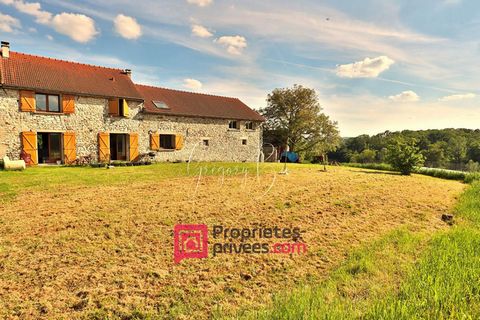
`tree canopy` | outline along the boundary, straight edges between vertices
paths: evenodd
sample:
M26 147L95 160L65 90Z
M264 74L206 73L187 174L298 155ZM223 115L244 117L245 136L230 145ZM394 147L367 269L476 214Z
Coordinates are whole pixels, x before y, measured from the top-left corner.
M462 129L431 129L429 130L406 130L398 132L393 132L387 131L373 136L365 135L349 138L344 138L336 151L329 154L329 159L341 162L385 162L386 151L390 141L394 140L398 138L407 140L416 139L417 145L425 159L425 166L431 167L444 168L459 170L473 170L480 161L480 130Z
M341 140L339 134L336 123L323 113L318 97L314 89L306 88L300 85L295 85L291 88L274 89L267 98L268 106L259 112L266 118L264 130L264 141L274 145L284 147L288 144L291 150L300 153L306 157L310 157L314 155L321 155L335 150Z

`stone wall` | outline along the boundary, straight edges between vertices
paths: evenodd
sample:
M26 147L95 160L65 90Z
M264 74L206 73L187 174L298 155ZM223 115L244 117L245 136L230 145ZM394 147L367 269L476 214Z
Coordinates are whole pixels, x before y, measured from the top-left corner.
M123 133L139 133L139 153L145 153L150 152L150 133L180 134L184 136L185 141L183 149L175 151L157 151L155 159L159 161L186 161L192 153L192 160L201 161L256 161L262 142L262 133L259 124L255 130L245 130L245 121L241 121L240 130L228 130L228 119L194 118L146 114L141 112L143 104L138 102L128 101L130 112L129 118L108 116L108 99L85 97L76 97L75 114L44 114L23 112L19 112L19 92L15 90L9 90L1 89L0 94L0 157L7 155L13 159L18 159L21 151L21 140L20 135L22 131L33 131L54 132L75 131L77 141L77 156L93 155L94 159L98 159L98 132ZM209 139L209 146L203 146L202 139ZM242 145L242 139L247 139L247 145Z

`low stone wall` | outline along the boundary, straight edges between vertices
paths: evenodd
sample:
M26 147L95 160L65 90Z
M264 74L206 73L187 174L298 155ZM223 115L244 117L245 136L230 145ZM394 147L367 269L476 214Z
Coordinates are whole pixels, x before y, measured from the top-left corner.
M15 90L0 90L0 157L7 155L12 159L18 159L21 151L21 141L20 136L22 131L38 131L57 132L72 131L76 132L77 148L77 156L92 155L94 159L98 159L98 132L125 133L139 133L139 153L145 153L150 152L150 133L155 132L169 134L180 134L184 136L185 140L183 149L175 151L161 151L155 152L157 161L186 161L193 152L192 160L199 161L256 161L262 142L262 133L259 125L256 130L246 130L243 120L239 130L228 130L228 119L195 118L146 114L141 112L143 104L129 100L130 118L114 117L108 116L108 99L85 97L76 97L75 114L42 114L23 112L19 112L19 92ZM209 146L203 146L202 139L209 139ZM242 145L242 139L247 139L247 145Z

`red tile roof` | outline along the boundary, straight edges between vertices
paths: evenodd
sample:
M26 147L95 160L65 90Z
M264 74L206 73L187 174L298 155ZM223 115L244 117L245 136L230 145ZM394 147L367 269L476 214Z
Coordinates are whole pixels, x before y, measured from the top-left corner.
M168 89L164 88L141 85L136 84L136 88L141 93L144 98L144 111L148 113L195 117L200 117L219 118L237 120L241 120L264 121L265 119L255 111L250 108L237 98L233 98ZM168 109L162 109L158 108L153 104L154 100L168 105Z
M129 98L133 100L143 100L128 75L124 74L121 69L115 69L83 64L14 52L10 52L10 58L0 58L0 79L2 86L16 88L36 90L41 91L41 90L92 96L113 97Z

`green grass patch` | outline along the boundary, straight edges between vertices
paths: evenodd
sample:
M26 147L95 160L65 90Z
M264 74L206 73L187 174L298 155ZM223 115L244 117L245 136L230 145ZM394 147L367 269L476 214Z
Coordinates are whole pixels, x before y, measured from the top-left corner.
M414 173L443 179L452 180L462 181L466 183L471 183L475 181L480 180L480 172L467 172L451 170L444 169L438 168L417 168ZM343 166L376 170L387 171L395 171L391 165L383 163L344 163Z
M258 311L242 311L237 317L243 319L476 319L480 317L480 181L475 181L462 195L455 209L456 224L446 231L440 231L432 235L412 233L406 230L399 230L371 244L352 252L344 264L332 273L327 280L319 284L304 284L294 291L277 295L269 307Z
M257 163L230 163L212 162L210 163L170 163L160 163L147 166L119 166L112 169L85 167L51 166L41 166L28 168L24 171L0 171L0 199L7 201L11 200L20 192L27 190L49 190L53 192L57 192L65 187L92 186L128 184L135 181L150 182L178 177L197 176L201 173L202 176L221 175L229 176L247 174L251 176L257 173ZM282 164L272 163L264 163L259 165L259 173L274 172L279 172Z

